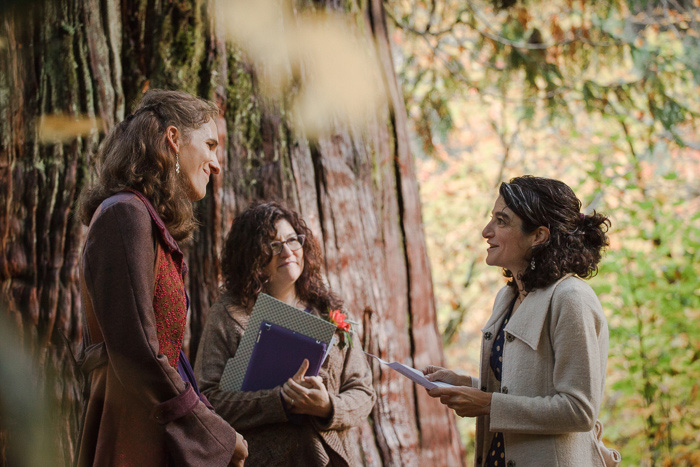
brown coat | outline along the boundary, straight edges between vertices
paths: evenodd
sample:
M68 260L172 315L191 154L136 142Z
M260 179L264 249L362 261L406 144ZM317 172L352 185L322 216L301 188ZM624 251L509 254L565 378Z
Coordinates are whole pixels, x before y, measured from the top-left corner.
M504 433L506 466L548 466L585 467L617 465L619 454L606 448L600 441L601 426L597 419L603 396L608 352L608 327L600 302L591 287L581 279L568 275L546 288L536 290L528 294L505 327L506 338L503 353L503 368L501 383L493 376L489 362L492 346L514 295L513 288L506 286L497 295L490 320L483 329L480 380L473 378L472 385L493 393L490 416L477 417L475 466L481 466L486 459L493 434L498 431Z
M349 348L340 349L334 346L319 373L325 384L331 399L333 410L331 417L326 421L310 416L292 416L300 420L291 423L283 407L279 388L250 392L224 392L218 387L225 364L235 353L250 316L248 312L232 304L229 296L225 293L209 312L199 349L194 371L203 391L218 413L243 435L249 444L249 455L245 466L290 466L361 465L358 455L361 446L353 444L349 431L362 423L370 413L375 401L370 369L358 342Z
M179 331L156 319L154 308L156 251L165 251L169 255L182 255L167 231L159 228L143 202L134 193L122 193L109 198L103 202L89 229L81 260L81 283L83 291L83 306L87 322L86 349L83 368L89 376L88 382L90 389L78 452L78 465L135 466L183 465L194 466L227 466L232 456L235 443L235 431L203 403L190 386L185 384L175 368L180 339ZM159 335L164 343L163 332L167 332L174 344L174 348L163 350L159 344ZM171 291L182 286L182 277L170 273ZM156 248L156 242L161 242L162 248ZM170 323L173 315L165 315Z

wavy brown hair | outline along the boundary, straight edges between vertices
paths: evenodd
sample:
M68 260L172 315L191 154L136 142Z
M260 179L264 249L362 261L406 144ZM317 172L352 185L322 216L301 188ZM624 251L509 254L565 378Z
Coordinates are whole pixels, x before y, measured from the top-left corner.
M318 242L300 215L275 201L253 205L236 217L226 238L222 254L222 268L224 283L224 289L231 297L234 304L249 309L253 306L259 293L264 291L268 278L263 269L273 258L268 244L274 240L277 232L276 223L283 219L289 222L297 234L302 234L306 236L303 247L304 269L295 284L297 297L313 308L325 315L330 309L342 308L342 300L327 288L322 277L322 253Z
M527 260L529 264L520 277L525 292L548 286L570 272L582 278L588 278L597 274L597 265L601 259L603 250L609 243L607 233L610 226L609 218L594 211L589 216L580 212L581 203L569 186L557 180L525 175L500 184L499 192L505 203L522 221L522 232L529 234L542 225L550 230L549 240L533 247ZM513 277L512 272L506 269L503 274L507 277ZM509 285L517 287L516 281L510 280ZM534 261L534 270L530 265Z
M98 156L100 167L98 183L92 187L86 188L80 193L78 212L82 222L88 226L95 211L104 200L114 194L129 189L139 191L150 200L171 234L178 241L189 239L196 225L193 214L193 206L187 195L184 178L177 174L175 154L167 143L166 130L171 124L181 132L184 143L188 142L191 132L219 115L219 109L215 103L195 97L185 92L151 89L145 93L138 107L109 133L101 145Z

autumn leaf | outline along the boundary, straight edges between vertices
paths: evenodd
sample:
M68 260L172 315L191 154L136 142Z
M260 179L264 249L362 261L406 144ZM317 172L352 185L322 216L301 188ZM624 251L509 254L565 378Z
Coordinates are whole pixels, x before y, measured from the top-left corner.
M100 118L85 116L75 116L64 114L45 114L40 117L38 129L39 133L39 141L46 144L57 143L66 143L78 137L90 135L97 132L102 126Z

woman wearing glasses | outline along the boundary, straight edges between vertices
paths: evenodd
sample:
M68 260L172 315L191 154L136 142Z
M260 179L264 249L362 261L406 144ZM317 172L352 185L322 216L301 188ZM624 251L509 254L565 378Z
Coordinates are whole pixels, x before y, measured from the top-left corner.
M360 346L333 347L317 376L304 376L304 366L280 388L250 392L227 392L220 390L219 384L226 362L234 356L259 293L263 292L290 305L323 317L342 306L342 301L326 288L322 278L321 269L323 262L318 242L298 214L277 203L271 202L250 207L236 218L227 237L222 255L224 285L222 295L209 312L199 349L195 372L203 392L221 416L246 438L249 444L249 455L245 465L359 465L357 437L351 435L351 428L359 425L369 415L375 400L370 371Z

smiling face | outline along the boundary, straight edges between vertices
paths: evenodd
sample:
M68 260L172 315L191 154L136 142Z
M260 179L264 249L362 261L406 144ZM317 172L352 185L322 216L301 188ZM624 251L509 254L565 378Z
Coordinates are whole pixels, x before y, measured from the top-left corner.
M216 149L218 145L218 133L216 124L212 118L206 123L198 128L191 131L188 140L179 145L179 151L180 174L184 180L188 196L191 201L201 200L206 194L206 187L212 173L219 174L221 170L216 153Z
M282 251L277 255L273 255L270 261L265 267L265 273L269 278L267 288L271 295L275 296L281 292L293 287L296 281L302 274L304 267L304 257L303 248L292 251L287 244L283 244ZM283 242L297 236L297 233L289 222L285 219L280 219L275 223L276 233L275 238L269 241L278 241Z
M488 245L486 263L491 266L501 267L509 270L515 277L527 267L530 251L536 240L536 233L527 234L522 231L522 220L511 209L507 207L503 199L500 195L495 203L489 223L483 228L482 235L487 241Z

